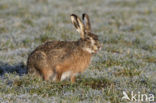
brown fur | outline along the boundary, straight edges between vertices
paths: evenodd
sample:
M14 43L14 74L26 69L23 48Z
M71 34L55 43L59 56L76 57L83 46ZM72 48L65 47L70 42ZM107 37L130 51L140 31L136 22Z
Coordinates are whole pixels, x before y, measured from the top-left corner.
M49 80L52 76L54 80L54 76L58 82L59 80L60 82L63 73L70 71L73 72L70 74L70 78L73 83L75 80L75 74L83 72L89 65L91 60L92 55L97 52L97 51L100 47L100 45L98 41L98 37L95 34L91 33L86 33L83 31L84 27L84 26L80 19L80 18L75 15L74 16L72 19L73 24L77 26L81 35L84 34L80 32L84 32L85 36L85 38L81 37L82 38L77 41L50 41L43 44L38 47L29 55L27 63L27 68L29 73L39 76L39 77L42 76L44 80Z

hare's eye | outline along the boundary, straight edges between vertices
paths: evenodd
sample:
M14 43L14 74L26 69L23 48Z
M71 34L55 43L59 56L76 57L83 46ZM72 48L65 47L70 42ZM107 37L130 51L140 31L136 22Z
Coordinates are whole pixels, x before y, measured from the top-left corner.
M94 40L98 40L98 37L94 37Z
M86 38L86 40L90 40L90 38Z

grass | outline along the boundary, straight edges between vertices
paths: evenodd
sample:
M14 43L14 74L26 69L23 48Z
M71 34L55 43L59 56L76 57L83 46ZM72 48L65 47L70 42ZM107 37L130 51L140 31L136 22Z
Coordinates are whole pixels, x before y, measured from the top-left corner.
M123 95L122 92L125 91L130 95L130 91L139 92L142 94L152 94L156 95L156 76L155 78L156 70L156 7L156 1L154 0L113 0L100 0L96 1L90 0L79 0L75 1L69 0L62 1L54 0L1 0L0 3L0 102L33 103L52 103L50 102L59 103L66 103L70 102L75 103L79 102L86 103L126 103L131 101L121 99ZM97 34L102 44L102 49L93 58L90 67L82 74L77 77L76 83L72 84L67 80L60 82L47 82L27 74L26 71L26 62L29 54L39 45L49 40L77 40L80 36L76 31L71 22L70 18L70 14L74 13L80 16L84 12L89 14L91 21L93 32Z

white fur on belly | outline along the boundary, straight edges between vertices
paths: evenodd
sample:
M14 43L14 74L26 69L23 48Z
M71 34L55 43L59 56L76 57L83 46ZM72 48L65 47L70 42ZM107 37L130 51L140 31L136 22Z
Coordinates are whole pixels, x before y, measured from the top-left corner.
M66 79L67 78L71 76L72 71L66 71L68 72L64 72L61 77L61 81Z
M54 78L53 76L52 81L56 81L56 75L54 75Z

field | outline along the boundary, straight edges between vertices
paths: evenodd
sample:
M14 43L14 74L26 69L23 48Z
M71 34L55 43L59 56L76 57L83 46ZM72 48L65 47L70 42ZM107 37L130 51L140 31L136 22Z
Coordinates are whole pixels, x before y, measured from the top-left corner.
M130 97L132 91L136 94L152 94L156 96L156 0L61 0L0 0L0 103L78 103L76 102L85 103L124 103L131 102L128 100L122 100L124 90ZM88 69L83 74L78 76L75 84L71 84L68 79L59 83L53 82L47 82L27 74L26 71L26 64L28 56L36 47L48 40L77 40L81 37L76 31L70 20L70 14L74 13L80 16L85 12L90 16L93 32L97 34L102 44L102 49L93 57L92 62ZM143 100L147 103L150 102Z

